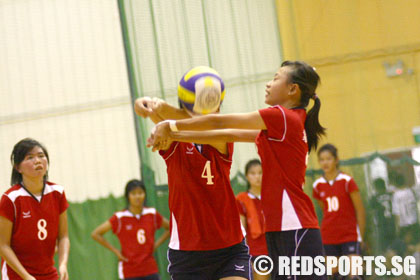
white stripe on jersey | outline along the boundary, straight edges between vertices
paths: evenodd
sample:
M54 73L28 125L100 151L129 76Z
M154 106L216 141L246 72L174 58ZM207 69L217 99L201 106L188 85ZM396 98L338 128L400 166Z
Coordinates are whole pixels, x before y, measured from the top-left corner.
M179 144L179 142L177 142L171 154L169 155L165 158L164 159L165 161L171 157L173 155L177 148Z
M13 191L8 194L6 194L13 203L14 203L17 198L21 196L30 196L30 195L25 189L21 188L20 188L17 190Z
M232 163L232 161L225 158L221 156L220 157L221 159L227 162Z
M116 217L119 219L123 217L135 217L135 215L131 212L128 210L123 210L125 211L120 211L115 213ZM156 214L156 209L151 207L152 208L147 207L143 207L143 209L141 215L154 214Z
M285 188L283 192L282 205L282 226L281 231L292 230L300 229L303 227L302 226L294 208L289 196L288 195L286 190Z
M351 177L349 175L341 173L340 172L334 180L335 182L343 179L348 183L351 179ZM326 179L323 177L319 177L313 184L313 188L316 189L318 185L318 184L323 183L327 183ZM347 186L346 187L347 189Z
M9 278L7 274L7 270L6 261L3 261L2 274L2 276L1 274L3 280L9 280Z
M21 196L32 196L22 187L17 190L13 191L6 195L11 199L11 201L14 203L17 198ZM56 191L60 193L61 195L64 191L64 187L59 185L52 185L46 184L45 187L43 194L44 195L46 195L52 192Z
M124 279L125 277L124 278L123 267L123 262L121 261L119 261L118 268L119 277L120 279Z
M156 214L156 209L154 208L148 208L144 207L142 211L141 215L154 214Z
M169 248L176 250L179 250L180 246L180 243L178 234L177 223L175 218L173 214L171 215L172 223L171 237L170 239Z
M351 179L352 178L348 175L342 173L338 173L340 174L336 177L335 181L338 181L342 179L346 180L348 183Z
M284 111L282 107L278 105L274 106L273 107L280 109L283 115L284 123L284 133L281 139L277 139L268 137L268 139L274 141L283 142L286 136L287 128L286 116Z
M46 184L43 195L46 195L54 191L56 191L60 193L61 195L64 191L64 187L59 185L52 185Z
M327 182L324 177L321 177L317 179L313 184L313 188L316 189L318 185L318 184L323 183L327 183Z
M120 211L115 213L116 217L119 219L123 217L133 217L133 215L130 211L126 210L122 211Z

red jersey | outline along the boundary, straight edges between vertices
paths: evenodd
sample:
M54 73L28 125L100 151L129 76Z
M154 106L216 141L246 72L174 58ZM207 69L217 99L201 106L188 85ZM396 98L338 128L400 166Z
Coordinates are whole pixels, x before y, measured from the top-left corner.
M313 185L313 197L323 202L324 206L323 211L324 215L321 226L321 231L322 239L324 244L339 244L347 242L351 242L362 241L358 227L355 209L350 196L351 192L358 191L358 187L352 177L343 173L339 173L335 180L329 182L323 177L316 180Z
M255 256L264 255L268 255L267 243L266 242L265 233L263 232L260 236L256 238L252 238L251 234L250 225L251 224L247 223L246 232L247 233L246 238L247 243L250 251L250 255ZM265 224L265 219L262 210L261 199L250 193L248 191L247 194L252 201L254 205L254 209L256 210L260 226ZM237 199L239 213L247 218L248 211L244 203Z
M263 172L262 179L262 194L261 192L263 210L266 221L266 232L294 230L304 228L319 228L317 219L311 199L305 194L303 190L308 153L308 148L304 124L306 117L306 112L303 108L289 109L277 105L259 111L267 129L261 131L256 139L259 154L261 159Z
M120 261L118 270L120 279L140 277L147 276L158 272L157 264L153 256L154 243L154 237L156 230L160 228L162 224L162 216L157 212L155 208L148 208L144 207L141 214L136 215L127 210L116 212L109 220L112 226L112 230L119 240L121 245L122 255L126 257L129 261L125 262Z
M2 197L0 203L0 215L13 222L13 227L10 246L25 269L38 280L54 280L58 279L58 274L55 268L53 259L58 236L59 222L59 216L69 207L64 192L64 187L48 182L45 185L42 196L38 198L34 196L19 184L15 185L5 192ZM19 275L8 266L4 260L2 260L2 279L22 279Z
M169 207L171 214L171 236L169 245L170 249L196 251L222 249L240 243L243 239L239 215L234 195L230 183L230 171L232 160L233 144L228 142L228 155L221 154L218 150L209 145L200 145L201 153L193 143L174 142L168 150L160 152L165 161L167 166L169 193Z

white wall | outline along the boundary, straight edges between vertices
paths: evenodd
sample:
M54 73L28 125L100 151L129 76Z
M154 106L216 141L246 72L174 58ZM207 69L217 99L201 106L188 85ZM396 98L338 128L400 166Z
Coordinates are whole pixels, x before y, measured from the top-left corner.
M14 144L24 137L32 137L45 144L51 156L50 180L65 185L69 201L81 201L106 196L110 194L121 195L126 181L139 176L139 162L131 107L124 52L117 4L116 0L3 0L0 3L0 189L2 193L9 185L11 171L10 154Z

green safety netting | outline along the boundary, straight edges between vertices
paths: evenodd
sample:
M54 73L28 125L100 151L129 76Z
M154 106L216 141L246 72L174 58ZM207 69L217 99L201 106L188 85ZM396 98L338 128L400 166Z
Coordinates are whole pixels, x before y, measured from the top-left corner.
M354 178L360 190L366 210L366 227L364 255L383 255L387 256L396 255L404 256L409 255L420 256L420 243L418 239L420 234L418 230L420 202L420 185L418 180L420 163L414 160L406 152L389 155L375 153L368 156L340 161L340 169ZM69 226L72 245L69 266L70 275L72 279L117 279L117 259L113 254L90 239L90 232L99 224L110 217L114 212L125 207L124 199L111 196L105 199L70 205L69 211ZM165 217L169 217L167 185L158 185L151 179L148 183L148 204L157 208ZM168 242L165 242L155 254L159 267L162 279L170 279L166 271L168 263L166 253ZM238 172L232 177L231 184L235 194L246 190L246 178L242 172ZM305 192L311 197L313 182L322 174L321 170L309 169L306 174ZM403 203L396 201L397 205L393 205L396 192L408 192L409 196L405 198ZM384 181L384 189L375 188L374 183L378 178ZM118 242L115 236L109 232L106 237L117 247ZM408 217L415 217L413 224L400 226L399 223L406 221ZM154 172L148 168L143 175L153 179ZM314 201L318 217L322 220L322 212ZM151 198L152 194L156 195L152 203ZM392 208L404 209L397 212ZM161 229L155 237L163 233Z
M248 0L227 1L223 0L206 1L186 0L173 1L155 0L118 0L132 97L132 101L141 96L158 96L175 106L177 97L176 88L179 79L191 66L208 65L218 70L224 78L228 92L221 112L244 112L263 107L261 95L265 82L269 80L281 61L281 50L274 4L271 0L252 1ZM403 188L413 193L414 203L407 203L406 214L415 215L418 224L418 190L419 178L418 161L413 160L410 152L405 151L397 155L378 153L339 162L343 171L353 176L360 189L367 212L367 232L365 238L365 254L416 254L416 243L405 238L406 230L398 226L398 215L393 215L392 206L393 194ZM70 235L73 245L69 263L69 271L72 279L117 279L117 258L88 237L92 229L124 206L124 198L109 197L101 200L72 205L69 209L69 221ZM147 203L157 208L165 217L169 218L167 182L164 161L145 147L145 141L153 125L150 121L136 119L136 131L142 178L146 183L148 195ZM232 186L235 194L246 189L246 180L241 172L247 160L257 157L256 148L236 144L232 175ZM162 279L170 279L167 273L166 242L155 254ZM310 196L313 181L323 173L319 170L307 170L305 190ZM379 193L374 186L374 179L382 178L385 183L385 193ZM108 237L116 247L119 243L110 233ZM315 203L318 217L323 218L319 208ZM76 218L84 215L84 220ZM93 261L97 264L89 266Z

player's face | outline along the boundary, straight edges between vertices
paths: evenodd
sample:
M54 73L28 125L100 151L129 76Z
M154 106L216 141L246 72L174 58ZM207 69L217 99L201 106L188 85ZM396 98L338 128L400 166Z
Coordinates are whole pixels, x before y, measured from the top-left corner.
M290 70L288 66L284 66L279 69L275 74L272 80L266 84L266 88L265 103L272 106L275 105L281 105L288 101L293 96L291 94L297 85L290 82L289 75Z
M24 160L18 165L17 169L22 175L23 178L27 177L29 179L43 178L48 170L48 160L42 148L36 145L31 151L26 154Z
M145 193L142 188L139 187L135 187L129 194L129 201L130 205L136 207L140 207L142 206L145 199Z
M321 167L321 169L325 172L331 172L336 170L338 162L338 158L337 160L329 151L324 151L319 154L319 163Z
M257 164L250 167L246 176L247 179L250 185L253 186L259 187L261 186L262 178L262 170L261 165Z

